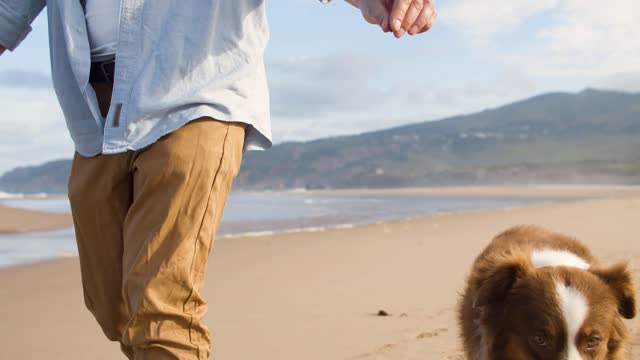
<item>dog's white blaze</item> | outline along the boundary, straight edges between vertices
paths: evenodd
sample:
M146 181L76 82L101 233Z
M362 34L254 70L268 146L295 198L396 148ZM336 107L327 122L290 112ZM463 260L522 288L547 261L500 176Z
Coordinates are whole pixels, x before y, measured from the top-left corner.
M562 250L542 249L533 251L531 255L531 261L535 268L539 268L553 266L564 266L578 268L586 270L591 266L582 258L568 251Z
M556 285L556 289L566 326L567 332L567 360L581 360L582 358L576 346L575 342L577 335L581 328L587 316L589 309L586 299L582 293L572 286L565 286L564 284L558 283Z
M478 331L479 335L481 339L481 349L479 353L475 355L475 360L486 360L489 358L486 340L486 332L484 328L480 327L479 326Z

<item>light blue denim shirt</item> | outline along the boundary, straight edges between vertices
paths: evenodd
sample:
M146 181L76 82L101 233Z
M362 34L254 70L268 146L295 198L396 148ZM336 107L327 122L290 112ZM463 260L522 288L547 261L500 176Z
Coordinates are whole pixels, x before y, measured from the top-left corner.
M118 153L143 148L194 119L206 116L225 121L249 123L244 149L264 149L271 146L271 129L269 115L269 98L264 66L264 52L269 36L264 0L182 0L164 1L122 0L120 15L115 79L111 105L106 119L101 116L95 93L88 82L91 59L85 18L81 0L0 0L0 44L10 50L15 49L31 30L30 24L46 4L48 16L51 64L54 87L77 151L84 156Z

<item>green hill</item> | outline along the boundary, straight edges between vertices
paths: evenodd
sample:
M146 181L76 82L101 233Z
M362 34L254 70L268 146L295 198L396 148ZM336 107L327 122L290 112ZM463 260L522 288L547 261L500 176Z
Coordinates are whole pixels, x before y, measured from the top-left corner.
M392 187L487 184L575 183L640 183L640 94L589 90L577 94L555 93L542 95L495 109L433 122L427 122L353 136L325 139L304 143L281 144L270 151L247 155L236 186L261 188Z

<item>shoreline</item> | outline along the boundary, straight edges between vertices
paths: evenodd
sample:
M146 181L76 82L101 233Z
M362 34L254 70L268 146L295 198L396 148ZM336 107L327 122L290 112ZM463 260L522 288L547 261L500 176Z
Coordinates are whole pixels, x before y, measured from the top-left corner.
M589 199L583 199L572 201L561 201L545 203L530 204L515 206L492 208L474 209L470 209L455 211L446 211L391 220L359 223L348 223L328 226L296 228L279 230L270 230L238 233L221 235L216 237L215 241L246 240L257 238L312 233L318 233L353 229L357 229L370 226L387 225L393 225L408 221L425 220L441 216L472 214L477 212L496 211L507 211L535 206L543 206L560 203L585 201ZM17 267L32 266L44 263L55 262L60 260L78 258L78 254L69 254L42 258L31 261L17 263L4 266L0 266L0 272ZM9 235L19 235L31 233L45 233L60 230L69 229L69 227L65 227L61 229L52 229L13 233L0 233L0 236Z
M292 190L286 193L305 195L343 195L347 196L360 195L423 195L446 196L477 196L496 197L503 196L526 197L598 197L640 196L640 185L593 185L589 184L567 185L552 185L538 184L536 185L527 185L455 186L431 187L388 188L374 189L333 189L311 190Z
M219 233L216 240L249 239L296 234L320 233L337 230L356 229L369 226L385 224L392 225L406 221L423 220L443 216L491 211L508 211L531 207L587 201L594 199L609 199L635 197L640 197L640 186L599 186L587 185L577 186L537 185L528 187L465 187L388 189L366 190L329 190L293 193L295 194L319 196L351 196L392 195L409 196L413 195L433 197L443 196L448 197L519 198L524 201L519 204L501 204L491 207L470 209L438 210L432 213L406 214L402 217L382 219L351 219L344 222L316 223L299 223L294 220L272 225L275 227L252 230L231 226L226 233ZM0 205L0 238L13 241L12 236L26 236L30 238L42 236L47 237L51 233L73 229L73 222L70 214L63 214L12 208ZM78 256L75 251L65 251L58 254L44 254L36 256L27 255L19 261L9 259L0 266L0 271L19 266L27 266L49 261ZM530 199L540 198L540 202L525 203ZM52 196L55 200L61 196ZM68 242L69 238L65 236L64 240ZM22 255L17 255L16 259L20 259ZM58 239L56 234L53 239ZM69 250L71 245L66 245Z
M389 195L409 195L468 197L480 197L491 198L495 197L534 198L552 197L559 199L566 198L570 201L575 200L595 198L613 198L631 196L640 196L640 185L532 185L530 186L469 186L369 189L293 190L279 191L265 191L265 193L281 193L291 195L348 196ZM34 197L25 196L13 198L0 199L0 234L16 234L30 232L38 232L64 229L73 226L73 221L70 214L21 209L3 205L1 200L19 201L24 200L35 200L58 199L64 196L56 194L48 196L39 195ZM251 193L255 191L238 190L238 193Z
M587 204L591 202L621 199L621 196L605 197L581 197L568 200L561 200L538 203L526 204L503 207L472 209L468 209L438 212L404 218L373 222L340 224L331 226L309 227L278 230L270 230L221 235L216 237L214 241L243 240L302 235L317 233L349 231L350 230L360 230L373 227L385 226L398 226L404 223L434 221L440 218L481 215L490 213L499 214L514 211L542 209L555 206ZM77 254L44 258L30 262L19 263L3 267L0 266L0 273L11 269L35 266L78 258ZM0 230L0 236L21 235L29 233L43 233L74 228L72 221L71 224L60 228L4 233ZM23 211L31 215L60 215L64 218L72 215L10 208L0 205L0 213L4 209ZM624 198L627 200L640 202L640 187L638 187L639 195L629 198ZM384 191L395 191L395 189L385 189ZM339 190L343 192L352 190ZM573 198L574 195L567 195Z
M508 211L536 206L545 206L554 204L571 203L591 200L595 197L578 197L569 194L566 198L556 196L548 201L533 203L525 203L513 205L471 209L447 210L436 211L432 213L413 215L401 218L372 221L365 221L313 226L295 227L272 230L264 230L222 234L216 236L217 241L268 237L294 234L319 233L338 230L357 229L369 226L382 225L392 225L408 221L421 220L426 220L434 217L470 214L489 211ZM55 261L60 259L77 258L77 253L68 253L55 256L48 256L4 265L0 265L0 271L19 266L27 266L34 265L44 262ZM69 214L62 214L63 221L59 223L62 227L50 229L39 229L26 231L7 233L0 232L0 236L5 236L29 234L45 234L56 231L69 229L73 230L72 221ZM60 214L45 212L28 210L24 210L30 215L47 216ZM20 209L6 207L3 209L24 211ZM64 220L71 220L71 224L65 226ZM489 195L484 197L497 197L503 195ZM526 196L522 198L535 198L536 196ZM447 193L441 196L452 196ZM394 191L394 189L388 189L384 191ZM419 189L428 191L432 189ZM0 205L0 211L2 211L2 205ZM465 197L469 195L458 195ZM70 219L65 219L66 215Z

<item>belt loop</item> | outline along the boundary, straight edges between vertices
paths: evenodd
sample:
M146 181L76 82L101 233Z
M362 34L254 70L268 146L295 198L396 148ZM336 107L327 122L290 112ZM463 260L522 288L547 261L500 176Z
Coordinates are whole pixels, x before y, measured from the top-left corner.
M111 59L113 60L106 61L99 64L100 69L107 82L112 83L114 83L114 78L110 76L109 70L108 72L105 67L105 66L116 63L115 62L115 59ZM115 76L115 72L114 70L114 74Z

